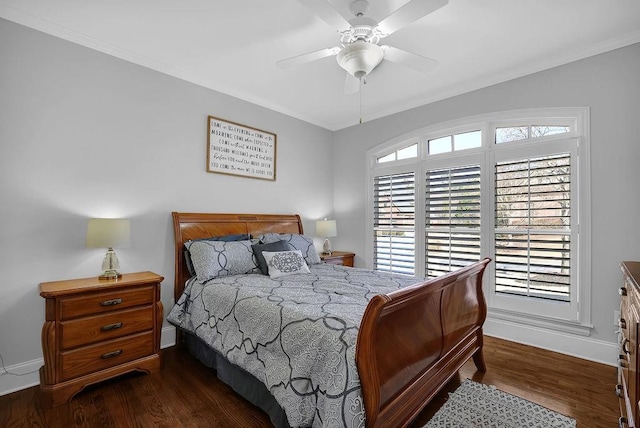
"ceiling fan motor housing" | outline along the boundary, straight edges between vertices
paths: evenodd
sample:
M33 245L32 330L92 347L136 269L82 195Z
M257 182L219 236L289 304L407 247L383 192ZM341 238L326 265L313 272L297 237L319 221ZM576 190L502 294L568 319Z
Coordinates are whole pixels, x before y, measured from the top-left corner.
M384 49L378 45L361 40L357 40L351 44L346 46L337 54L336 58L339 65L349 73L359 79L369 74L382 60L384 56Z

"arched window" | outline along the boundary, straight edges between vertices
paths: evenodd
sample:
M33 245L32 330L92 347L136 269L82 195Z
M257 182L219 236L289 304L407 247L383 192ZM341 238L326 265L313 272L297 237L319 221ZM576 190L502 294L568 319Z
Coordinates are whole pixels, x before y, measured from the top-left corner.
M383 144L369 151L369 224L372 231L367 242L368 254L367 263L374 269L423 277L435 277L464 266L487 256L494 260L485 274L486 290L490 312L501 317L585 334L589 334L591 289L588 271L590 256L590 238L583 231L589 230L590 217L589 182L588 110L584 108L558 108L514 111L483 115L425 128Z

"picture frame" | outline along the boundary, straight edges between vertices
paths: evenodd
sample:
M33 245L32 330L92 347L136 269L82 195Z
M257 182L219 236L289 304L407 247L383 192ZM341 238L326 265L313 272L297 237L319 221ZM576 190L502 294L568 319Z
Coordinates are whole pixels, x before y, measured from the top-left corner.
M208 116L207 123L208 132L207 143L207 172L246 177L274 181L276 177L276 160L277 134L213 116Z

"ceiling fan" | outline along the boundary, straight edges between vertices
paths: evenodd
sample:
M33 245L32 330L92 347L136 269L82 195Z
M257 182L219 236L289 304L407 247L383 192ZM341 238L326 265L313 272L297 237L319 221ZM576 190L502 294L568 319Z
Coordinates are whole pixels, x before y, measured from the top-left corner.
M448 4L448 0L411 0L390 15L378 22L366 16L369 6L368 0L356 0L351 3L349 9L354 16L348 20L340 14L328 0L299 0L299 2L311 9L322 19L339 32L341 46L322 49L278 61L276 65L284 69L335 55L339 65L347 71L345 83L345 93L353 93L358 91L359 85L380 63L384 59L426 73L432 70L438 61L391 46L378 44L381 39L436 10Z

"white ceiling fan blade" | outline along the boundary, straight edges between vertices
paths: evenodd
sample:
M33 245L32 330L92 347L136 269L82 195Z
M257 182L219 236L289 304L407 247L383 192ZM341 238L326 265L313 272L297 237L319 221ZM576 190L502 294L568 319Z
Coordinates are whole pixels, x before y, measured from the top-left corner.
M332 48L327 48L303 54L277 61L276 64L279 68L289 68L302 65L311 62L330 56L335 55L340 51L340 47L334 47Z
M328 0L298 0L301 3L310 9L319 17L326 22L333 28L339 31L344 31L350 28L350 24L333 6Z
M437 61L420 55L389 46L381 46L384 50L384 59L410 68L423 73L430 73L437 65Z
M346 74L344 88L344 93L350 95L348 94L353 94L359 91L360 84L360 80L354 76L347 72Z
M427 15L440 8L448 4L448 0L411 0L379 23L377 27L383 34L388 35Z

